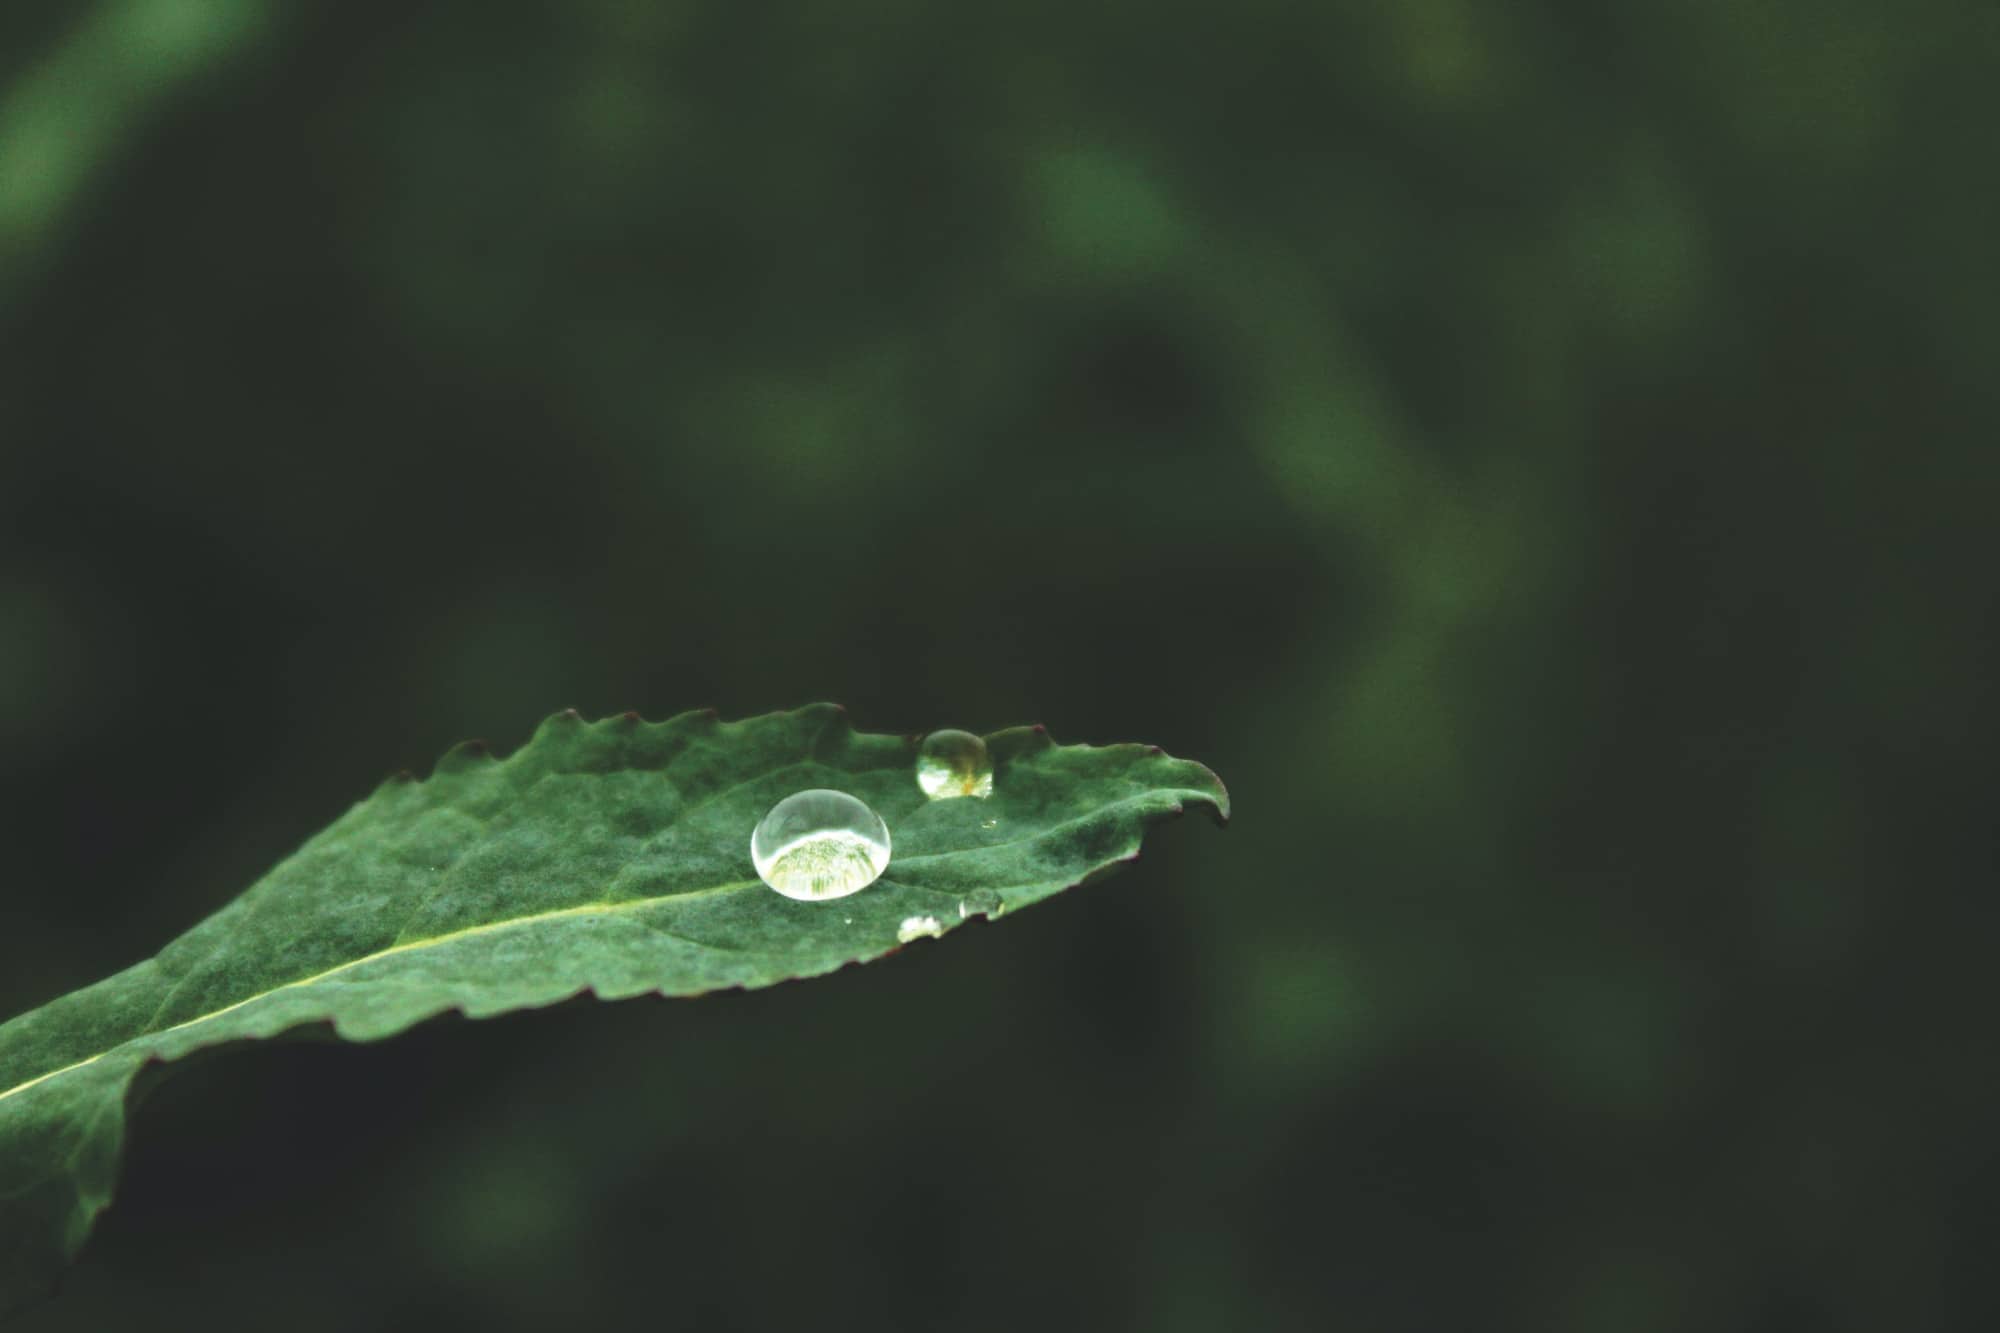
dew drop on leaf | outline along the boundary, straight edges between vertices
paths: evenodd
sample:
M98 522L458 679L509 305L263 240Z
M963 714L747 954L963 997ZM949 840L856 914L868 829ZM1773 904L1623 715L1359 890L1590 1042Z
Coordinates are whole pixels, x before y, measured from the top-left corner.
M906 944L920 937L942 937L943 927L936 917L928 915L906 917L900 924L897 934L898 943Z
M1000 916L1004 906L1002 898L996 891L989 889L975 889L959 901L958 910L960 918L965 919L975 915L984 915L990 919Z
M986 798L993 790L992 764L985 743L979 736L961 730L945 729L929 733L920 747L916 768L917 781L926 796L934 800L968 797Z
M777 803L757 824L751 835L751 858L760 877L771 889L789 898L811 902L841 898L861 890L878 878L890 861L890 833L879 815L857 797L832 789L808 789L794 794Z

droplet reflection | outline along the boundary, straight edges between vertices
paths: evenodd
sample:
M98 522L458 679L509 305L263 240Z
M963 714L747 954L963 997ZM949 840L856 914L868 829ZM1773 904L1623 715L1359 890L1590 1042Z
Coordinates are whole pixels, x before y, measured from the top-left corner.
M929 733L920 747L916 768L917 783L928 797L934 800L964 797L986 798L993 790L992 764L985 743L979 736L961 730L945 729Z
M758 823L751 836L751 859L761 879L776 892L799 901L827 901L853 894L876 880L889 863L891 848L887 826L869 806L849 794L829 789L809 789L780 800Z

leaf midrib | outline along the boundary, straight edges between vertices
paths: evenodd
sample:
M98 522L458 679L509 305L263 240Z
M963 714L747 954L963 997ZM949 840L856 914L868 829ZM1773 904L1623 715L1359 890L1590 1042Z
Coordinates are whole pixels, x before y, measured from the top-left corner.
M132 1036L103 1051L42 1074L0 1092L0 1102L46 1081L98 1062L136 1042L163 1036L205 1023L285 991L306 988L338 974L384 958L440 946L474 936L571 917L631 912L666 903L753 887L759 881L743 879L709 887L610 903L592 903L539 912L464 928L421 940L397 943L308 976L265 989L230 1004L170 1026ZM691 944L703 947L702 942L678 935Z
M337 974L375 960L445 943L462 937L568 916L638 909L653 904L749 886L757 881L736 881L725 885L610 904L587 904L488 923L417 941L396 940L389 947L314 974L275 986L177 1024L129 1037L105 1050L23 1081L0 1092L0 1101L56 1077L95 1064L134 1042L159 1037L207 1022L285 990L306 987ZM736 791L779 774L817 762L811 755L743 779L675 812L675 822ZM442 880L425 894L424 903L432 900L463 861L456 856ZM193 969L172 986L154 1017L172 1000L172 993L196 975ZM686 752L685 748L668 762L660 776L667 777ZM550 775L538 773L525 790L531 791ZM411 920L422 911L422 903L410 915ZM701 941L689 939L690 944L701 945ZM500 763L513 763L513 756Z

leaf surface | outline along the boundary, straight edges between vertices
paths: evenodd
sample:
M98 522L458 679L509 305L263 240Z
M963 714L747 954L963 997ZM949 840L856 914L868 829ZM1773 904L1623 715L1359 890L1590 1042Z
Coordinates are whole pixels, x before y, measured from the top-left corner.
M500 761L474 741L448 752L429 779L388 781L238 898L148 960L0 1026L0 1312L44 1296L112 1196L129 1113L142 1072L206 1049L322 1025L347 1041L378 1041L449 1010L477 1019L590 994L605 1000L769 985L884 956L906 939L1034 903L1133 858L1146 826L1199 804L1226 820L1228 795L1208 769L1141 745L1056 746L1040 728L1016 728L987 737L996 777L991 797L928 801L914 781L915 738L857 733L838 707L818 705L729 724L700 712L649 725L632 713L588 724L571 711L551 717L522 749ZM750 864L749 831L776 800L809 787L839 788L866 800L889 824L893 857L880 880L850 897L809 904L766 889Z

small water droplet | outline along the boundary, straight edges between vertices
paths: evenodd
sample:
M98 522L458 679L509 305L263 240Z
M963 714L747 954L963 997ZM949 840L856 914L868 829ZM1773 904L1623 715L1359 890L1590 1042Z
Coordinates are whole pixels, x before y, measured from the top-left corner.
M992 829L997 828L999 821L994 818L990 818L981 822L980 828L985 829Z
M943 930L942 924L934 916L922 915L905 918L898 927L897 938L899 943L906 944L920 937L941 937Z
M977 889L967 894L958 904L960 919L966 919L974 915L984 915L990 919L1001 915L1004 904L998 892L990 889Z
M945 729L930 733L921 744L915 771L918 783L928 797L934 800L968 797L986 798L993 790L992 766L986 745L979 736L961 730Z
M799 901L824 901L848 896L875 881L890 862L890 837L884 822L867 804L849 794L831 789L808 789L781 800L758 822L751 836L751 856L759 877L776 892Z

